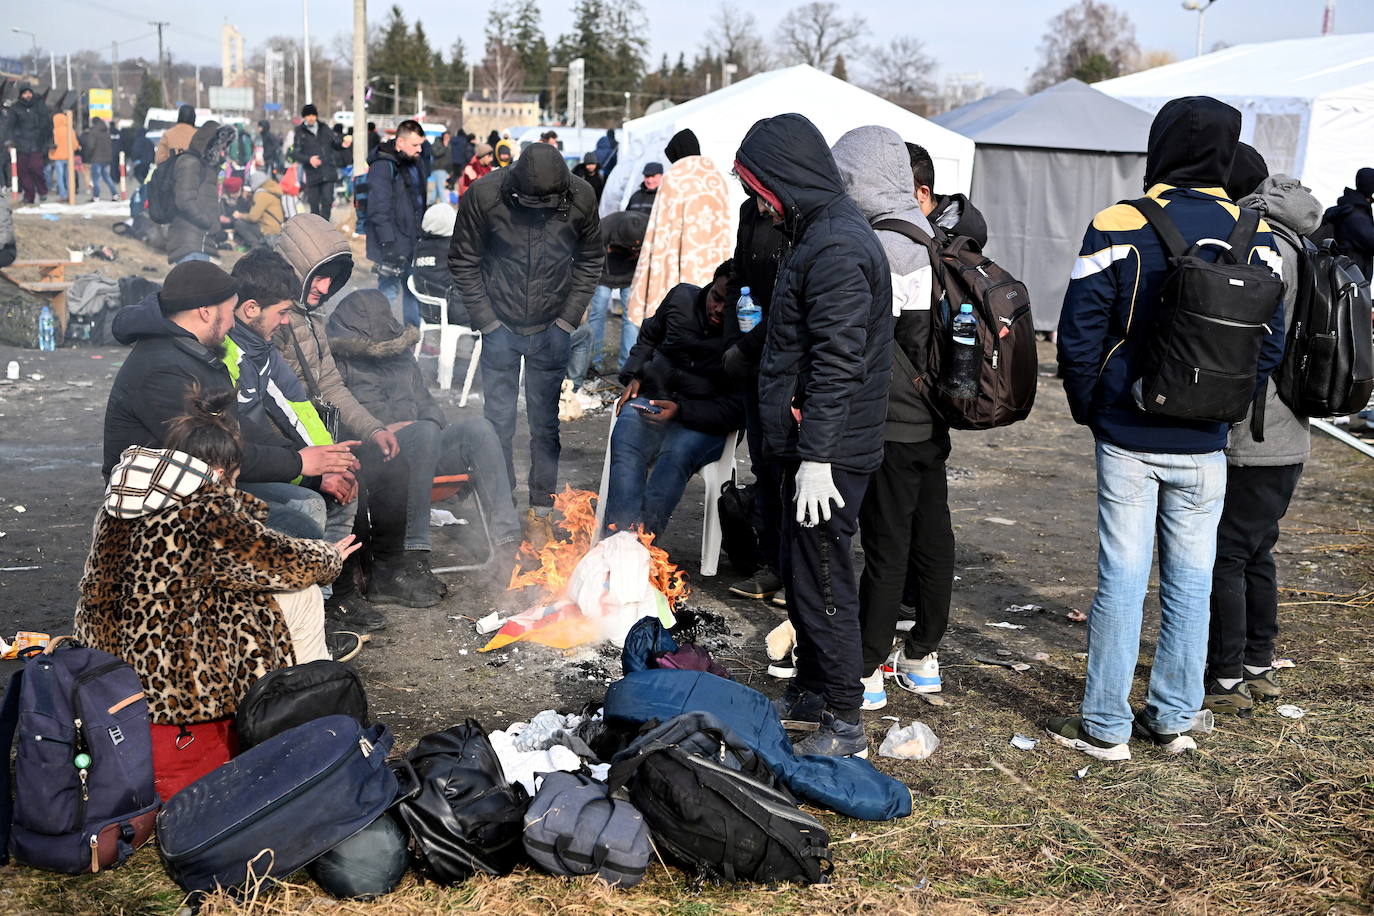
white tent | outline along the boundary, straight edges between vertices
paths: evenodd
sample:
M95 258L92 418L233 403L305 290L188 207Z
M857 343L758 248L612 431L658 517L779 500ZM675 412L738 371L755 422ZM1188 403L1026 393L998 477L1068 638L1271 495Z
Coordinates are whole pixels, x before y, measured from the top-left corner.
M1243 113L1242 140L1254 146L1265 158L1271 171L1298 176L1324 205L1332 205L1359 168L1370 165L1374 155L1374 32L1239 45L1200 57L1094 84L1094 88L1153 113L1175 96L1209 95L1233 105Z
M790 112L800 113L810 119L832 145L846 131L864 125L888 126L907 140L927 147L936 163L937 191L969 193L974 149L972 141L851 84L804 65L754 75L732 85L652 115L628 121L618 135L620 146L617 166L610 176L601 203L602 216L624 207L641 178L643 165L656 160L667 166L663 148L677 131L689 128L698 136L702 151L728 178L739 145L749 128L760 119ZM728 180L735 210L745 196L737 180Z

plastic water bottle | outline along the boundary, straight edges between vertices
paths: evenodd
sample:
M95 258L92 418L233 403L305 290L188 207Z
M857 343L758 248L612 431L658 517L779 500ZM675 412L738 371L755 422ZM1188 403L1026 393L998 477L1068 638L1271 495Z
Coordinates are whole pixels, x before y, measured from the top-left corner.
M980 357L977 334L977 320L971 304L964 303L952 322L951 333L952 347L943 382L943 386L950 396L961 398L977 398L979 391Z
M749 287L742 287L737 304L737 319L741 333L748 333L758 326L761 320L761 309L752 299Z
M56 346L56 322L55 317L50 306L44 305L41 310L38 321L39 349L45 351L54 351Z

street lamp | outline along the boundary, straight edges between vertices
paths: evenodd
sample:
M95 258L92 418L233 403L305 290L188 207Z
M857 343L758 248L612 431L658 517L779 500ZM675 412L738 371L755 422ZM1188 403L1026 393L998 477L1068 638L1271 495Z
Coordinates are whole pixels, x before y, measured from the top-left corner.
M31 31L15 27L11 27L12 32L29 35L32 41L33 47L33 53L35 77L39 77L38 48L35 34Z
M1185 10L1197 11L1199 15L1197 24L1195 56L1201 56L1203 52L1203 47L1206 12L1216 0L1183 0L1182 5Z

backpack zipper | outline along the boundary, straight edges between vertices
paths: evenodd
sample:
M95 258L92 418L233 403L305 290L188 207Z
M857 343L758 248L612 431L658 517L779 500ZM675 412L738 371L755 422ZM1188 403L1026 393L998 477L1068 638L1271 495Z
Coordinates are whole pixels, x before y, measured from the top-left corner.
M86 737L80 698L80 689L86 683L125 666L124 661L114 661L83 673L74 679L69 699L73 712L73 721L75 732L72 746L74 766L76 757L85 752L89 757L89 744ZM84 825L87 805L89 798L89 769L79 768L80 793L77 801L75 822L72 830L81 829Z

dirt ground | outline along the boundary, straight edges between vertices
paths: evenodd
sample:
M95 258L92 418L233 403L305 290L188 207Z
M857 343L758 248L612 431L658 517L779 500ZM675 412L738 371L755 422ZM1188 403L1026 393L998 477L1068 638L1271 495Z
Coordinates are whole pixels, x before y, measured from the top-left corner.
M866 715L876 764L913 786L918 812L907 824L874 825L829 818L837 853L837 881L830 889L751 897L739 891L683 890L666 872L629 897L577 893L528 873L441 896L409 883L393 909L358 906L346 912L461 912L498 906L509 912L889 911L923 905L957 908L1249 910L1367 912L1374 892L1374 718L1367 709L1372 682L1374 463L1319 434L1277 552L1285 603L1277 654L1294 659L1285 701L1305 708L1305 719L1285 721L1266 708L1248 722L1227 721L1196 758L1167 761L1142 748L1133 764L1092 766L1090 776L1073 778L1088 761L1043 741L1034 752L1010 749L1012 734L1039 735L1045 716L1073 710L1081 691L1087 631L1066 615L1089 608L1095 581L1094 473L1091 434L1072 423L1052 369L1053 349L1042 343L1040 399L1029 421L988 433L955 433L949 474L958 556L951 628L941 651L946 705L932 706L895 691L885 711ZM115 348L39 352L0 347L0 365L18 360L22 379L0 383L0 630L68 631L102 483L99 474L102 417L108 388L127 351ZM403 749L423 734L475 716L492 730L551 706L569 712L601 697L619 662L611 650L559 651L521 644L486 656L471 621L512 602L454 572L452 595L432 610L387 609L389 622L358 659L376 717L391 724ZM778 607L728 596L729 563L713 579L699 576L702 490L694 480L662 543L689 575L691 608L723 617L724 627L708 642L738 679L773 694L782 683L766 676L762 635L785 616ZM177 895L146 851L130 878L58 879L11 867L0 874L0 912L171 912ZM598 485L608 420L604 412L564 425L560 480L582 490ZM903 764L876 756L887 717L924 720L943 741L930 761ZM475 525L435 529L435 567L472 561ZM451 418L480 411L480 397L459 409L456 391L436 393ZM41 233L87 230L52 223L21 231L21 257ZM1142 651L1147 665L1158 613L1152 588ZM136 263L163 271L155 259L121 253L115 276ZM528 456L524 429L517 435L517 477L523 482ZM330 909L307 888L291 907ZM979 658L1030 665L1020 672L980 663ZM445 505L467 519L468 504Z

